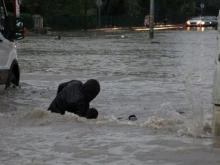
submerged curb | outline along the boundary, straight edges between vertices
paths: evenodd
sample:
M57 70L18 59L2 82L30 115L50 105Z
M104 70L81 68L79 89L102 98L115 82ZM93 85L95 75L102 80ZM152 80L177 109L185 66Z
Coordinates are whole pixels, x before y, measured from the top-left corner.
M139 31L148 31L151 29L147 27L130 27L132 28L128 27L114 27L112 28L103 28L97 29L99 28L95 29L88 29L87 32L100 31L115 31L119 30L118 31L122 30ZM27 36L46 36L50 35L48 36L58 35L55 33L65 32L63 33L74 32L84 32L83 28L82 30L72 30L62 31L58 31L48 30L47 33L42 34L40 33L35 33L29 30L27 32ZM181 29L185 28L185 25L156 25L154 28L155 31L160 30L168 30Z

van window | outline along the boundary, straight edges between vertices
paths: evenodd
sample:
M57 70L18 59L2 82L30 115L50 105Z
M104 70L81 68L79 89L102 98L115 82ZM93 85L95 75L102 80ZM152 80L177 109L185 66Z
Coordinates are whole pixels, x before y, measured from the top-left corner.
M4 37L5 38L11 41L13 41L12 25L11 23L12 23L9 18L9 16L8 18L5 14L6 10L5 12L6 9L3 7L5 7L2 0L0 0L0 31Z
M4 30L4 26L5 18L4 10L1 0L0 2L0 31L3 31Z

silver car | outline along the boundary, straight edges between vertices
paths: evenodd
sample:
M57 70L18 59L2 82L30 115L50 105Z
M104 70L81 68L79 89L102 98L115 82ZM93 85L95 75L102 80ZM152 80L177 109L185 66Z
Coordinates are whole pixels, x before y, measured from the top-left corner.
M188 21L187 19L186 26L193 27L203 26L204 24L204 20L203 22L202 17L194 17L190 18Z

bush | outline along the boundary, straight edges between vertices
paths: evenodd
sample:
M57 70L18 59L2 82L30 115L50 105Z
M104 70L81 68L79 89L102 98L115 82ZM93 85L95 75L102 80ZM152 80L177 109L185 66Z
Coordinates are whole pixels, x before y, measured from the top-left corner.
M33 27L33 22L32 15L28 13L21 13L20 16L24 21L24 24L27 29L32 29ZM9 12L8 14L10 19L10 20L14 20L15 16L14 18L14 13Z

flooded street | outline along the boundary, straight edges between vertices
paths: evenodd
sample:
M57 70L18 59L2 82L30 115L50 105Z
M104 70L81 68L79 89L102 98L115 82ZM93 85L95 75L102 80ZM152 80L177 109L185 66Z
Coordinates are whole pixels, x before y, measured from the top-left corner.
M155 39L150 40L147 31L128 31L124 30L112 31L98 31L63 33L61 40L55 40L55 36L29 36L17 43L21 76L20 88L0 91L0 165L64 165L83 164L100 165L104 164L119 165L125 164L130 165L192 165L196 164L205 165L220 165L220 139L211 136L212 107L211 103L214 67L214 61L217 56L217 31L208 28L203 31L194 29L186 30L155 31ZM101 93L89 104L99 110L99 118L95 120L87 120L68 113L64 115L54 114L47 111L48 106L55 97L57 88L60 83L74 79L84 82L92 77L100 81L101 87ZM133 114L139 119L135 122L127 120L128 116Z

